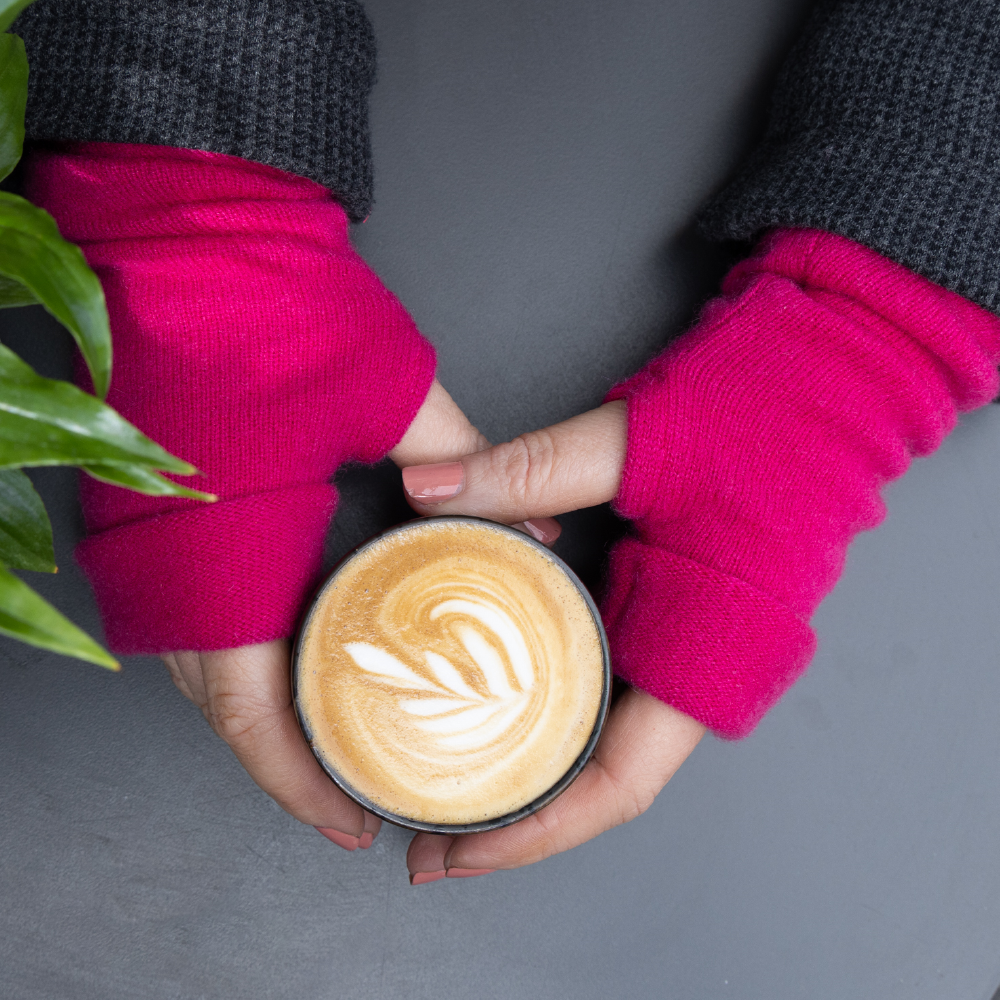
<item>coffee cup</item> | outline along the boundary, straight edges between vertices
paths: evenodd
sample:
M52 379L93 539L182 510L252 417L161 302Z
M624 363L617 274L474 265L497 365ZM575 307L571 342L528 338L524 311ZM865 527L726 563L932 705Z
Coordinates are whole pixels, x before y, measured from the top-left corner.
M457 834L501 828L536 812L567 788L592 756L607 714L612 685L607 639L594 600L570 568L544 546L518 530L476 517L447 516L419 519L394 527L361 545L333 570L308 608L296 638L292 662L294 702L301 727L320 765L348 796L375 815L412 830Z

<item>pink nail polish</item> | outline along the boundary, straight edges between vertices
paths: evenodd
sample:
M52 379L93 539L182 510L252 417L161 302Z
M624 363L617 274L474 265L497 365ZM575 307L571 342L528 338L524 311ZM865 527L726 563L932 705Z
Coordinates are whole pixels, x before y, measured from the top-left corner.
M359 847L366 850L371 847L374 840L374 836L371 832L365 831L359 839Z
M348 851L355 851L359 846L359 838L344 833L338 830L331 828L325 828L315 827L316 830L329 840Z
M439 503L457 496L462 491L464 484L464 468L460 462L452 462L404 468L402 473L404 488L411 498L420 502L430 504Z
M410 876L410 884L414 886L425 884L439 880L447 876L445 870L433 872L424 872L412 873Z
M495 869L465 869L452 867L446 870L446 877L451 878L469 878L493 873Z
M536 518L523 522L525 529L531 536L544 545L551 545L560 537L562 529L559 523L553 518Z

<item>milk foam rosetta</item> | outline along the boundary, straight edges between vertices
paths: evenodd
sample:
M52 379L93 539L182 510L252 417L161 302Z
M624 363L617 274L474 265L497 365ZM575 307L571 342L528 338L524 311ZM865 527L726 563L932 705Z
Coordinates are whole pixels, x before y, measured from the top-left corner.
M590 739L601 704L604 670L600 635L590 609L577 588L549 555L514 533L476 521L428 521L385 536L344 565L320 597L300 641L297 680L298 704L312 731L314 749L324 761L356 791L396 816L429 823L464 824L495 818L519 809L550 789L572 765Z

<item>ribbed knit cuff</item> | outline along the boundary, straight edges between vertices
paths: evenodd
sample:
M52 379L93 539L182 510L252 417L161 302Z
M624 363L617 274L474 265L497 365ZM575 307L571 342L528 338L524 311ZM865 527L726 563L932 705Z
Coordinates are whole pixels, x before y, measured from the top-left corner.
M190 649L199 650L232 648L291 636L309 592L319 580L325 532L336 505L336 491L330 484L318 484L253 495L139 520L86 538L76 549L77 559L91 580L105 624L108 645L118 654L153 653Z
M745 737L806 668L815 651L816 639L808 623L778 602L744 582L665 550L626 538L612 552L608 592L611 598L601 610L617 676L697 719L723 738L734 739Z
M372 202L372 170L367 101L375 76L376 51L373 31L359 0L213 0L204 4L171 0L35 0L11 29L24 38L31 69L26 117L26 135L33 140L83 140L171 146L233 155L315 180L333 192L355 222L367 216Z

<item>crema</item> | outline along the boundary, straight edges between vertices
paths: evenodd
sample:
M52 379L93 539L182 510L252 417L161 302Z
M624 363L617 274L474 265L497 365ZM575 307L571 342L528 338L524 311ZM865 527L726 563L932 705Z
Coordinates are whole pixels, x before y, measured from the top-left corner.
M366 545L335 572L316 600L297 642L295 674L297 708L317 758L344 787L386 814L417 823L460 826L484 822L516 812L546 793L572 768L594 734L606 695L606 650L599 621L580 587L553 555L517 531L476 519L441 518L412 522Z

